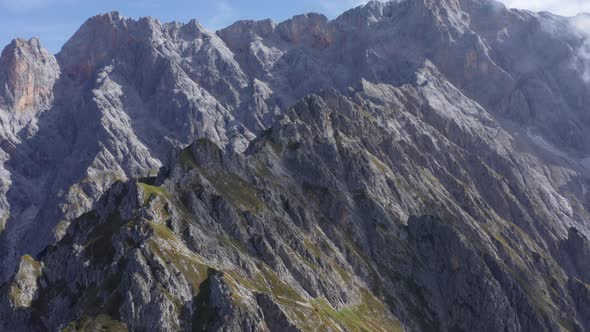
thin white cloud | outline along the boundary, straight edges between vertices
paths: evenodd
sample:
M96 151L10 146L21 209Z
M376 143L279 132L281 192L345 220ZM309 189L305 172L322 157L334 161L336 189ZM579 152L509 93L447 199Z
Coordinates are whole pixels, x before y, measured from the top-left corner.
M548 11L557 14L567 16L574 16L579 13L584 12L590 12L590 0L502 0L507 7L514 8L525 9L538 12L541 11Z
M579 48L572 62L572 66L579 72L582 78L585 82L590 83L590 16L586 15L580 15L575 17L572 21L572 27L583 39L583 43Z
M537 12L544 11L548 11L559 15L568 16L574 16L579 13L584 12L590 13L590 0L498 0L504 3L507 7L512 8L524 9ZM320 0L320 6L330 15L336 15L350 8L365 4L370 0ZM383 2L386 0L380 0Z

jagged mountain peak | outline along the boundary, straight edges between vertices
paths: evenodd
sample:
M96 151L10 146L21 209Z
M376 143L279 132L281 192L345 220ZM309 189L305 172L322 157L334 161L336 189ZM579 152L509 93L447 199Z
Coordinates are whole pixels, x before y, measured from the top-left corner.
M91 28L95 28L102 25L122 26L131 19L123 17L118 11L113 11L105 13L96 15L88 19L82 26L88 26Z
M82 81L87 79L100 67L112 64L112 59L128 58L132 56L128 50L142 50L139 52L159 52L167 54L174 53L182 53L192 47L198 50L205 44L211 44L213 48L225 48L214 33L208 31L196 20L192 20L187 23L172 22L168 23L162 23L158 20L150 17L143 17L139 19L124 18L116 12L93 17L86 22L68 41L57 56L68 75ZM93 40L93 43L88 43L87 40Z
M0 69L0 237L0 329L57 330L107 324L138 330L209 330L304 331L323 326L334 331L449 330L551 331L590 328L588 274L590 187L590 87L582 75L587 64L584 32L570 30L570 18L512 10L492 0L408 0L366 3L331 21L319 13L300 14L283 22L241 21L212 33L196 21L163 23L153 18L127 19L114 12L90 18L54 58L33 41L16 41L3 52ZM32 110L18 119L3 109Z
M263 38L273 33L276 29L277 23L270 19L257 21L251 20L243 20L237 21L226 28L220 29L217 33L224 38L228 39L231 38L233 39L232 35L242 39L243 40L247 40L250 38L257 36Z
M53 85L59 74L59 69L56 61L53 55L42 47L40 42L37 38L33 38L26 40L18 38L12 41L2 52L0 56L0 107L6 109L19 113L48 105L51 101Z
M17 49L25 47L34 48L38 49L40 52L41 48L41 43L39 39L35 37L33 37L28 40L21 38L17 38L12 40L7 47L8 51L13 51Z
M207 30L199 21L195 19L191 19L188 23L183 26L186 29L192 29L196 34L196 32L201 33L207 32Z
M46 51L42 48L41 43L37 38L33 37L28 40L21 38L17 38L12 40L3 50L0 56L0 60L4 65L8 65L10 63L18 61L27 57L32 57L36 58L41 57L45 55Z

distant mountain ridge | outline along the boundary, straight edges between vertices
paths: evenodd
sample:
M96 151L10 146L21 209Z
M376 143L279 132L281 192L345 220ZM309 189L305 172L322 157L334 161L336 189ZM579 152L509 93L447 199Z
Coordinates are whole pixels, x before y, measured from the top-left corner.
M205 330L298 331L321 327L326 330L492 330L523 331L590 329L590 243L590 104L587 14L571 18L511 9L490 0L410 0L386 2L372 1L330 20L318 13L300 15L283 22L241 21L212 33L196 22L164 23L151 18L128 19L115 12L89 18L56 56L45 51L37 39L12 41L0 57L0 327L11 330L23 325L32 330L80 329L82 325L140 330L188 330L196 326Z

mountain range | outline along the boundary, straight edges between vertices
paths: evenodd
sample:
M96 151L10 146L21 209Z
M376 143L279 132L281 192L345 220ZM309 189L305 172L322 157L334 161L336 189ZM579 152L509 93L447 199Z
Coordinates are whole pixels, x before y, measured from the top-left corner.
M212 33L196 22L166 24L152 18L128 19L115 12L89 18L55 56L41 47L41 41L16 39L1 52L0 65L0 331L590 331L590 30L590 14L569 17L511 9L493 0L397 0L384 3L373 0L332 20L313 12L283 21L241 21Z

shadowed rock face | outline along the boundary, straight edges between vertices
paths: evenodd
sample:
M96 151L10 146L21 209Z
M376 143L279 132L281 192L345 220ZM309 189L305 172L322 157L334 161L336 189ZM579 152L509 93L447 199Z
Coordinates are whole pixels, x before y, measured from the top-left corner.
M589 178L590 142L586 48L587 34L579 28L586 15L570 18L507 9L494 1L458 0L409 0L384 3L375 1L351 10L331 21L318 14L300 15L284 22L240 21L213 34L196 22L165 24L150 18L130 20L114 12L89 19L55 57L43 50L37 40L12 42L0 57L0 330L56 330L88 327L156 331L179 330L269 331L344 330L552 331L589 329Z

